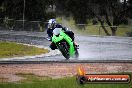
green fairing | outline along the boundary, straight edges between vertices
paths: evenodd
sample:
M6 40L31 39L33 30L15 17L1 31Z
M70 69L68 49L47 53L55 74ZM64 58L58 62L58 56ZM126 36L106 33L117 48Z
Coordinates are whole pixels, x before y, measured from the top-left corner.
M54 35L52 38L52 42L56 43L55 44L60 41L64 39L67 41L70 46L69 50L70 52L70 56L74 56L75 52L75 51L72 39L66 34L62 31L61 31L59 36L58 37Z

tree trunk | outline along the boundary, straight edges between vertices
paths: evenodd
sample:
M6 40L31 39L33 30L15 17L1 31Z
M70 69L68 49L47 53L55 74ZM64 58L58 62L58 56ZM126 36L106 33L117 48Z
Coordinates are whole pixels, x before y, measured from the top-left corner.
M112 34L112 36L116 36L116 33L117 27L113 27L111 28Z
M106 36L110 36L111 35L107 30L104 25L104 21L102 21L100 17L97 16L99 23L100 21L101 26L103 29L106 35Z
M102 27L106 35L106 36L110 36L111 35L107 30L103 24L101 22L101 27Z

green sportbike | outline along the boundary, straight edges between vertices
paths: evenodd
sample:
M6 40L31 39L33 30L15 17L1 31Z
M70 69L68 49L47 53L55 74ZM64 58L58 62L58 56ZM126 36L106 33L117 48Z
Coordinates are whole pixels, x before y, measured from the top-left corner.
M57 47L65 58L68 59L71 57L73 57L78 58L79 56L78 49L75 45L73 39L72 41L71 37L70 37L65 33L66 32L61 29L63 28L55 28L53 31L52 43L53 41Z

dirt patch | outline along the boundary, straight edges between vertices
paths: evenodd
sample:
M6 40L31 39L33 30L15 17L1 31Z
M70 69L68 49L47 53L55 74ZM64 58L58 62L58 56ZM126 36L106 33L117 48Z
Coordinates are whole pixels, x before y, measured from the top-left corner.
M31 73L38 76L45 76L50 77L55 79L56 78L69 77L73 76L77 74L77 68L81 65L82 65L88 74L106 73L110 73L125 72L132 72L132 64L130 63L48 63L44 64L1 64L0 67L0 78L8 82L14 82L22 80L24 78L17 76L19 75L15 75L20 73L27 74L31 74Z

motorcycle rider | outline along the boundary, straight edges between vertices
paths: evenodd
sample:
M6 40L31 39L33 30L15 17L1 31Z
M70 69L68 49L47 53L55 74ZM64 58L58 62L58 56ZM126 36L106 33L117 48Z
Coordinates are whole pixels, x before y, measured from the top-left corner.
M56 28L63 28L64 29L61 25L57 23L55 19L50 19L48 22L48 26L47 31L48 37L46 38L50 41L53 35L53 30Z
M47 31L48 37L47 39L51 41L53 34L54 29L57 28L62 28L60 29L64 30L65 33L74 41L74 33L73 32L68 30L68 29L57 23L55 19L50 19L48 22L48 27ZM53 41L50 45L50 48L53 50L57 49L57 48L54 42ZM75 46L78 47L80 45L78 45L74 42Z

